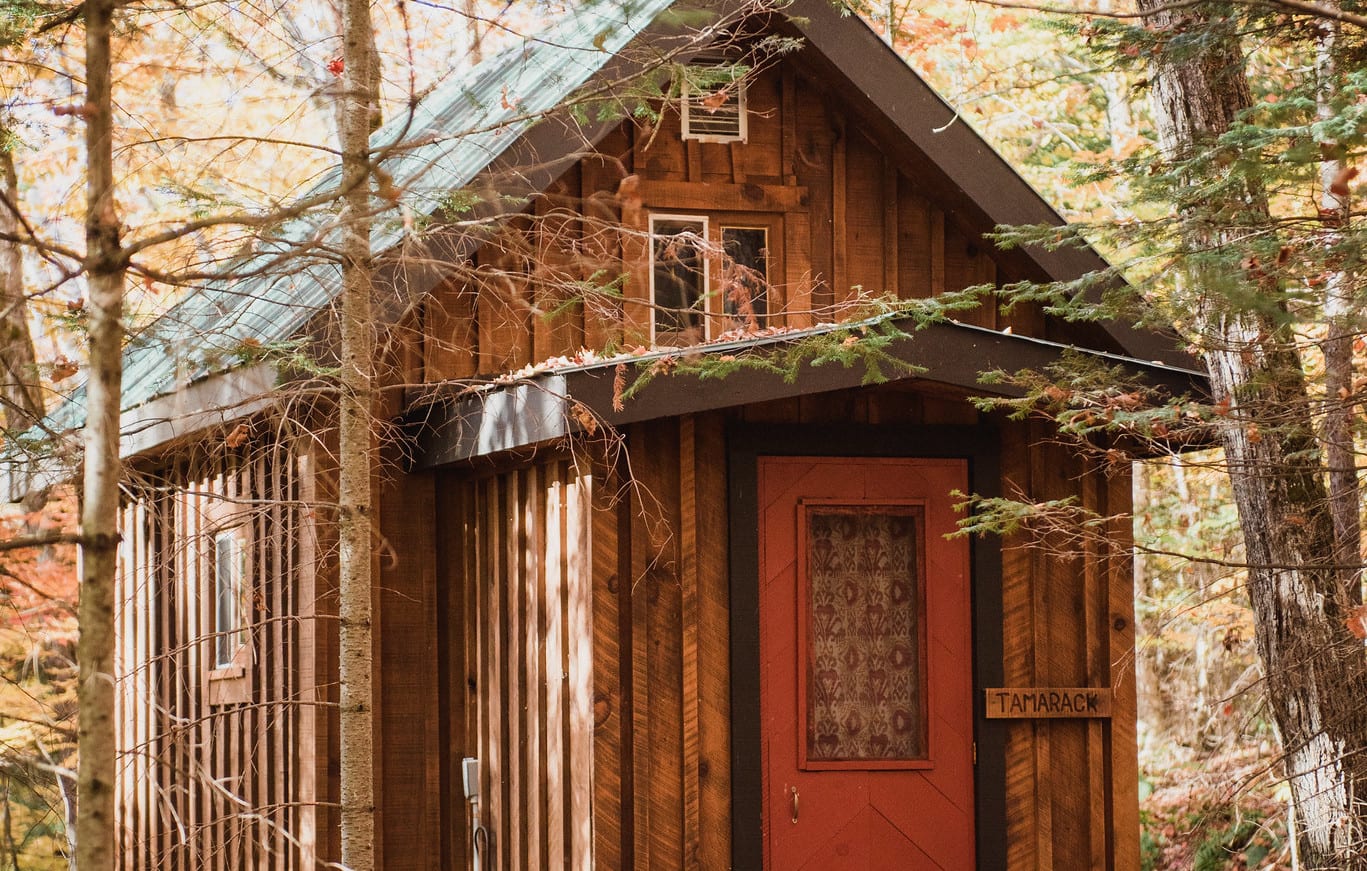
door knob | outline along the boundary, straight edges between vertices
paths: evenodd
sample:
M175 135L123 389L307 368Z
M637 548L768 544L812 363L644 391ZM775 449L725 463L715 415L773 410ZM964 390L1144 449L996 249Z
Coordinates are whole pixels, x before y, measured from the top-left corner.
M790 786L791 796L791 823L798 823L799 813L799 794L796 786Z

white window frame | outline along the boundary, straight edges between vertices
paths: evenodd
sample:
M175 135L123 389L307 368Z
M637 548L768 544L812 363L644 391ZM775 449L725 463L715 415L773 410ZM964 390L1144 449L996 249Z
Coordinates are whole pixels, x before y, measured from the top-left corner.
M692 88L688 75L683 76L680 91L681 139L703 142L725 143L736 142L743 143L748 141L748 112L747 103L748 75L743 73L733 80L737 95L738 126L736 135L706 134L694 133L691 128L692 106ZM735 65L721 58L699 59L689 66L697 68L712 67L717 68Z
M704 339L710 338L712 330L710 313L712 308L710 299L711 269L712 253L708 250L711 244L711 222L709 216L700 214L658 213L651 212L649 216L648 261L650 304L649 316L650 330L650 343L653 348L657 343L657 297L655 281L655 252L657 236L656 229L657 222L668 221L702 224L701 235L702 283L701 292L703 331Z
M247 643L246 590L248 575L248 543L245 525L216 530L212 538L211 566L213 590L213 661L215 669L229 669L241 664L241 654ZM228 562L230 570L225 589L225 581L220 550L225 543L230 549ZM225 601L231 604L230 614L225 614L223 606Z

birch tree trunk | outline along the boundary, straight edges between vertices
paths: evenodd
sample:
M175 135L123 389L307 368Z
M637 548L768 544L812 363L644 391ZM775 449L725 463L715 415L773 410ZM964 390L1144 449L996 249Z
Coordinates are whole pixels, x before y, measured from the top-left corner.
M1180 289L1193 313L1216 402L1229 408L1219 427L1249 561L1248 585L1269 705L1282 742L1295 808L1301 859L1306 869L1351 869L1367 867L1363 831L1367 760L1367 667L1361 643L1350 635L1343 621L1357 596L1334 561L1339 549L1324 478L1326 469L1313 427L1313 409L1291 330L1272 314L1238 309L1215 288L1229 284L1228 268L1196 265L1183 274ZM1242 53L1232 24L1204 6L1176 6L1163 0L1138 0L1149 27L1164 33L1203 31L1202 50L1153 62L1152 93L1161 145L1169 158L1180 159L1211 145L1251 103ZM1234 243L1210 221L1189 221L1186 244L1198 252ZM1266 198L1255 182L1244 192L1243 215L1267 213Z
M114 0L85 0L87 97L82 112L86 122L87 175L86 262L89 304L88 337L89 361L81 524L82 571L78 615L80 631L77 650L79 665L77 867L83 871L104 871L115 868L114 776L115 772L114 685L114 586L118 544L119 424L122 366L122 307L125 270L115 203L112 149L111 34Z
M24 294L22 250L18 242L0 242L0 331L0 363L4 368L4 384L0 386L5 424L12 432L21 432L33 426L42 415L43 409L34 345L28 323L28 306ZM12 152L0 145L0 173L6 205L0 206L0 231L13 236L18 235L19 223L15 217L19 200L18 176Z
M347 0L342 4L345 84L339 122L343 168L342 253L339 497L340 793L341 861L351 871L371 871L375 866L375 819L372 657L372 437L373 377L371 222L369 137L378 115L379 70L368 0Z

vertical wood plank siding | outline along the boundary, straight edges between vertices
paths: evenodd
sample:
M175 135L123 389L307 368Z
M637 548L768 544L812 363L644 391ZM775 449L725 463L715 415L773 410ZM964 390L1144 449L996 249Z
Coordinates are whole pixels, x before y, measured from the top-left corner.
M949 392L890 386L635 425L625 435L626 457L596 466L592 481L569 460L555 459L470 482L449 472L450 518L439 522L485 561L449 561L453 587L478 586L473 612L447 614L480 640L467 663L462 648L446 652L465 681L467 713L453 740L452 756L479 754L496 791L483 813L502 845L495 868L511 869L539 854L549 867L683 869L726 867L730 860L731 758L726 421L831 426L834 407L841 425L935 426L977 424L979 415ZM1043 549L1009 541L1002 558L1003 677L1006 685L1095 685L1115 688L1116 716L1110 721L1007 721L1004 771L980 772L978 788L1005 792L1008 869L1135 868L1138 859L1133 722L1133 677L1126 653L1133 642L1126 527L1117 520L1111 544L1076 551L1046 538ZM1053 441L1043 427L1000 421L1003 487L1047 499L1073 495L1098 512L1128 511L1127 475L1090 466ZM592 639L592 653L572 654L563 640ZM452 815L453 844L468 838L463 817ZM565 669L557 683L552 662Z
M122 512L122 554L119 590L117 705L121 728L118 814L122 870L215 868L275 871L315 868L314 860L331 855L325 839L328 761L315 725L329 718L330 681L321 680L314 639L336 631L329 620L319 624L314 582L300 568L320 555L305 503L317 482L300 480L313 472L293 441L263 439L238 450L187 451L174 466L138 476ZM243 620L246 631L242 675L220 680L211 675L214 663L212 536L217 529L241 526L248 551ZM311 597L301 610L301 590Z
M479 755L485 775L481 818L499 844L494 868L709 869L730 863L730 689L724 417L711 415L638 426L628 435L631 463L559 459L469 482L456 473L440 481L443 535L478 559L440 559L453 602L473 603L466 612L449 605L444 616L453 628L439 637L475 637L473 648L448 642L443 652L451 672L464 675L464 716L452 717L451 767L464 755ZM448 813L450 867L461 867L469 853L468 817L459 809Z
M1041 541L1009 540L1003 552L1003 673L1006 686L1111 686L1116 708L1107 720L1007 720L1006 775L1008 867L1014 869L1135 868L1139 866L1133 657L1133 596L1130 555L1131 530L1127 519L1111 522L1105 546L1095 541L1082 546L1051 533ZM1076 497L1081 505L1100 514L1127 518L1130 510L1130 477L1125 471L1101 468L1068 452L1044 425L1020 423L1003 429L1003 490L1042 500Z
M462 677L451 682L451 694L463 696L451 710L447 765L452 772L453 797L444 810L447 849L440 867L466 868L471 852L471 814L460 793L459 761L467 755L481 760L479 822L488 829L493 856L485 852L482 868L512 870L525 868L586 869L593 867L594 833L592 826L594 697L593 624L593 477L567 458L558 460L471 481L452 476L438 480L441 537L453 543L441 549L439 585L449 587L439 654L448 672Z
M396 519L407 505L435 505L437 533L385 539L401 555L380 590L413 601L381 608L386 650L413 652L432 639L434 692L396 682L380 705L387 737L381 794L386 807L417 809L387 819L389 867L467 868L470 858L470 809L461 796L460 758L482 759L480 815L494 849L484 868L715 868L730 862L731 760L726 429L728 421L830 426L834 408L842 426L973 424L979 417L955 395L924 386L892 385L637 425L625 434L627 451L610 462L553 455L495 474L448 472L412 481L381 502ZM123 515L119 704L123 754L119 797L123 869L311 869L335 856L335 687L334 560L325 512L335 482L323 450L284 440L237 453L191 456L134 491ZM979 787L1005 790L1008 868L1137 867L1132 676L1126 655L1134 639L1125 528L1118 521L1111 546L1074 553L1049 540L1044 550L1009 542L1002 559L1003 678L1008 685L1112 685L1117 716L1105 722L1006 722L1005 770L980 776ZM241 521L250 529L252 577L246 697L215 701L209 683L213 652L208 544L219 525ZM1076 494L1086 507L1113 513L1129 507L1126 475L1106 477L1049 440L1042 427L1001 422L1003 488L1049 499ZM405 558L431 546L436 574L399 578Z
M800 52L763 71L749 84L749 139L732 145L683 141L677 107L665 106L655 128L640 130L629 120L601 140L596 151L575 163L522 214L504 224L467 264L453 265L451 277L435 289L426 306L422 339L423 379L429 382L501 373L587 347L601 349L611 342L647 343L651 317L645 233L650 212L710 214L716 222L775 221L783 236L775 240L770 309L775 323L798 328L840 317L842 310L872 296L927 297L978 285L994 286L1028 277L982 238L989 226L971 226L969 218L931 201L914 180L933 170L871 138L871 126L849 111L847 101L805 70ZM1016 333L1044 336L1044 323L1036 304L1017 304L1009 321ZM988 293L980 309L956 315L965 322L997 326L996 297ZM586 281L615 286L623 278L626 283L607 295L571 302ZM776 206L784 189L805 193L801 205ZM651 185L668 185L669 194L649 195ZM686 205L671 198L688 195Z

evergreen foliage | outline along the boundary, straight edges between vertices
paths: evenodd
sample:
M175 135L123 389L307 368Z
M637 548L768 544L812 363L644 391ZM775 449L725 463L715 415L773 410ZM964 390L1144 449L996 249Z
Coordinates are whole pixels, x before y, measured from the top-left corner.
M1283 770L1296 803L1302 859L1308 867L1367 867L1367 823L1359 762L1367 731L1352 701L1363 674L1361 640L1350 632L1363 598L1356 509L1347 528L1338 521L1340 505L1360 499L1354 466L1361 432L1362 336L1367 332L1360 211L1355 206L1357 167L1367 141L1367 101L1361 69L1366 33L1352 24L1339 28L1325 15L1297 13L1279 4L1204 2L1173 7L1141 1L1142 17L1063 17L1058 25L1089 45L1098 68L1125 68L1154 101L1155 144L1129 155L1089 161L1078 176L1084 185L1123 177L1131 199L1128 217L1076 225L1071 231L1122 254L1123 283L1109 273L1066 284L1007 287L1010 297L1044 302L1052 312L1073 319L1123 318L1166 329L1209 369L1214 392L1210 399L1156 396L1112 370L1069 360L1044 372L990 373L988 380L1024 391L1025 399L985 401L984 406L1049 417L1061 431L1109 462L1158 455L1193 444L1223 444L1246 543L1246 568L1271 713L1284 742ZM1074 507L978 501L970 529L1010 532L1030 523L1056 523ZM1064 245L1076 239L1053 228L1005 228L998 238L1007 245ZM1238 834L1202 852L1201 863L1237 847ZM1336 435L1336 421L1349 420L1347 435ZM1081 535L1092 519L1072 517Z

